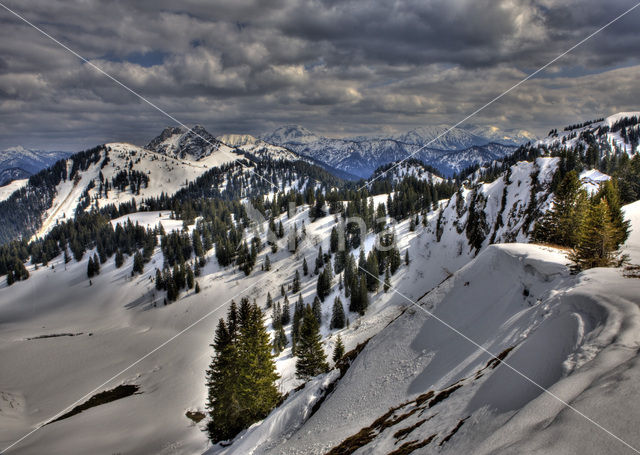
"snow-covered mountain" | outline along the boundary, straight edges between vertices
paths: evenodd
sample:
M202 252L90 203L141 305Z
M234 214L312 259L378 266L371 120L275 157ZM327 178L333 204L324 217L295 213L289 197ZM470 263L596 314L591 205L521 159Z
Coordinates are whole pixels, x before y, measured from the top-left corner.
M608 152L622 151L632 155L640 152L640 111L616 113L605 118L596 119L551 130L547 137L538 141L536 145L542 145L548 147L562 147L573 148L581 144L586 150L590 143L597 143L599 148Z
M365 137L336 139L318 136L301 126L293 125L279 128L273 132L262 136L264 141L285 147L301 155L307 156L349 173L366 179L380 166L403 159L421 149L414 157L435 168L446 176L450 176L472 165L486 163L512 153L515 148L512 140L507 144L493 142L489 139L481 137L463 129L454 129L448 132L446 127L427 127L416 129L404 134L391 137Z
M632 446L640 446L636 423L640 417L632 397L637 393L637 349L640 344L640 284L636 269L597 269L571 274L566 250L528 243L535 220L552 205L552 183L562 157L510 157L494 167L502 173L482 181L482 169L457 188L434 173L422 160L408 160L395 167L378 169L394 184L409 175L421 180L406 189L395 187L363 198L349 185L299 157L296 151L245 135L224 135L199 148L182 131L166 130L146 148L115 142L78 154L34 177L35 182L0 204L0 212L17 216L17 208L44 207L39 234L49 233L55 224L83 212L81 228L30 246L36 253L46 248L57 252L45 262L24 260L28 280L0 280L0 450L18 441L7 453L164 453L221 455L383 453L619 453L626 447L556 399L568 403ZM246 297L263 308L268 335L275 338L273 308L266 308L267 296L283 306L286 298L311 304L318 293L318 276L311 270L322 246L321 264L332 259L332 233L343 227L341 214L317 214L332 206L367 211L388 203L385 220L396 239L399 257L406 257L384 287L368 292L369 304L364 314L349 310L347 292L336 276L323 302L319 302L319 331L324 351L331 357L340 335L348 354L330 369L306 382L296 376L296 360L290 342L274 355L282 401L267 416L228 441L212 445L206 436L207 368L214 352L211 345L218 320L226 316L232 301ZM197 271L195 288L184 288L175 302L167 302L168 290L159 287L156 269L164 269L170 244L188 245L182 266ZM158 240L140 274L133 270L141 245L122 255L123 264L105 253L104 241L117 242L133 234ZM221 265L216 254L237 234L250 241L257 266L247 274L236 264ZM455 151L436 151L452 169L477 160L499 161L503 145L473 145L466 159ZM435 195L429 204L396 222L390 212L417 201L417 191L434 194L427 182L453 187L445 198ZM624 248L633 263L640 263L640 201L623 208L633 230ZM336 296L344 302L348 324L339 330L330 324ZM85 240L88 249L75 257L77 239L116 226L116 231L95 241ZM373 227L363 233L361 246L365 257L379 241ZM102 393L122 386L133 392L110 402L101 402ZM594 170L582 172L583 184L594 186L609 176ZM275 247L267 232L270 224L281 225L283 234ZM93 256L101 261L99 274L88 276ZM149 230L125 232L121 227L137 225ZM293 340L291 323L282 327L288 340ZM322 191L327 192L326 207L317 205ZM79 405L81 415L63 413ZM83 217L93 207L105 212ZM292 289L298 271L299 292ZM190 253L199 243L202 255ZM294 232L296 248L287 242ZM171 239L161 233L179 233Z
M59 160L70 156L73 152L29 150L21 146L16 146L0 151L0 187L14 180L25 179L43 169L48 167Z
M222 144L201 125L197 125L189 130L181 127L168 127L163 130L161 134L148 143L145 148L151 151L180 159L187 158L196 160L207 157L219 150Z
M271 144L255 137L250 135L232 134L226 134L218 137L219 141L231 147L238 149L247 154L261 158L267 158L277 160L295 161L302 158L300 156L285 148Z
M532 133L526 130L521 129L507 130L502 130L495 126L482 126L470 125L468 126L462 126L462 128L480 137L487 139L488 141L507 145L513 145L517 146L529 142L535 142L538 138Z

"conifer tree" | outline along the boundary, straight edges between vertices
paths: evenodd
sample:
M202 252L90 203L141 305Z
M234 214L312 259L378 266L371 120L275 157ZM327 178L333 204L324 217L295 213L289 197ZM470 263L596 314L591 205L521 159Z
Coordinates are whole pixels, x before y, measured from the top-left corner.
M273 304L273 300L271 295L270 292L267 293L266 308L271 308Z
M224 320L220 318L215 334L213 346L215 351L213 359L207 372L208 397L207 406L209 412L210 420L207 427L210 439L214 442L230 439L242 429L241 418L241 411L238 406L238 392L235 385L238 366L238 352L235 344L236 338L235 330L228 328Z
M88 262L87 269L87 274L88 278L91 278L95 276L95 270L94 261L92 257L90 257Z
M282 311L281 322L283 326L285 326L291 322L290 304L288 299L286 295L282 306Z
M345 348L342 340L341 335L338 335L336 340L336 344L334 348L333 357L332 355L332 359L336 364L343 357L345 352Z
M268 271L267 272L271 270L271 263L270 259L268 255L265 255L264 266L264 271Z
M606 199L601 199L600 202L592 202L589 207L585 220L584 227L581 232L575 248L570 257L575 262L577 270L583 270L595 267L610 267L616 265L618 253L617 251L616 238L620 237L620 232L615 229L611 220L611 216Z
M616 248L622 245L627 239L629 235L629 231L630 221L625 219L622 209L619 187L618 183L618 179L611 179L602 183L600 188L595 197L595 201L597 202L603 199L606 200L611 219L612 226L615 234L613 238Z
M291 336L292 346L292 354L296 356L296 343L299 336L300 323L301 323L304 311L304 304L303 299L300 293L298 299L294 307L292 322Z
M292 293L298 293L300 290L300 285L301 287L300 280L300 276L298 270L296 270L294 276L292 284L292 290L291 288Z
M303 275L306 276L308 275L308 265L305 257L303 260L303 266L302 264L303 271Z
M330 326L331 329L341 329L345 327L346 322L346 318L342 302L340 298L336 297L334 301Z
M532 235L532 239L537 242L549 243L562 246L573 247L577 244L584 221L588 206L587 192L581 188L582 184L576 171L573 170L567 173L555 192L553 200L553 207L536 223Z
M196 280L195 287L195 292L196 294L200 293L201 289L199 284Z
M160 270L156 268L155 285L156 290L163 290L165 286L164 285L162 274Z
M191 267L187 267L186 276L186 284L188 289L192 289L194 286L194 275L193 271Z
M377 278L379 271L379 266L376 253L373 249L368 255L365 266L365 276L367 284L367 290L373 292L377 292L379 286L379 282Z
M386 293L387 293L391 286L390 279L390 274L389 269L387 266L385 269L385 275L383 287L383 291Z
M331 253L335 253L338 251L339 243L339 237L338 232L335 226L334 226L331 231L330 236L330 249Z
M140 273L142 273L144 269L144 260L142 255L138 250L134 256L133 267L133 271L132 269L133 274Z
M215 442L231 438L243 429L264 418L278 402L281 396L276 387L275 382L279 377L276 371L272 355L272 347L269 336L265 327L262 313L255 303L249 304L248 299L244 298L237 314L233 302L226 324L222 319L218 326L213 346L216 352L207 374L209 393L208 407L211 420L208 427L211 439Z
M407 265L407 267L410 263L409 250L407 249L405 253L405 265Z
M296 362L296 378L307 380L319 374L326 372L329 368L324 350L322 345L318 322L315 317L311 306L307 305L304 310L300 331L300 337L297 343L296 352L298 359Z
M119 248L116 252L115 259L115 264L116 268L120 268L123 265L124 261L124 256L121 250Z
M322 323L322 310L321 303L320 299L316 296L313 301L312 308L314 315L319 325L323 324Z

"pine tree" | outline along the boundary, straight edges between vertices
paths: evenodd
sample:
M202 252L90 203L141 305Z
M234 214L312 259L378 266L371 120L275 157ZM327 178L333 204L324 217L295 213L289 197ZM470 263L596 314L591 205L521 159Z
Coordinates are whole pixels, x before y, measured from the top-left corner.
M303 271L303 275L306 276L308 275L308 265L305 257L303 260L303 267L302 265Z
M553 200L553 207L542 216L535 226L532 235L532 239L537 242L549 243L562 246L574 247L579 239L588 205L587 192L581 188L582 184L576 171L570 171L565 176L555 192Z
M303 299L300 293L294 308L292 323L291 335L292 341L292 354L296 356L296 343L299 336L300 323L301 323L304 311L304 304Z
M405 265L407 265L407 267L410 263L409 251L407 248L405 255Z
M616 265L618 261L618 255L616 242L616 238L620 238L621 234L614 226L611 220L611 215L605 198L598 202L592 202L587 212L584 227L581 232L575 248L570 257L575 262L577 270L583 270L595 267L610 267Z
M625 219L622 209L619 187L617 179L610 179L602 184L598 192L595 197L595 201L606 200L611 219L612 226L615 232L613 239L617 248L623 244L627 239L629 235L629 231L630 221Z
M156 290L163 290L165 287L161 271L160 270L156 268L155 285Z
M296 352L298 359L296 362L296 377L300 379L307 380L317 375L328 371L329 367L326 359L326 355L322 346L321 337L319 330L319 325L314 315L311 306L307 305L305 308L300 330L300 338L297 343Z
M271 263L270 259L268 255L265 255L264 266L264 271L268 271L267 272L271 270Z
M322 325L322 308L320 299L316 296L314 299L312 307L313 312L316 319L318 323L318 325Z
M269 335L265 327L262 313L255 303L251 305L245 297L237 314L233 303L226 323L221 320L216 331L214 343L216 354L207 373L209 393L208 407L211 420L208 427L211 439L215 442L231 438L243 429L264 418L279 401L281 396L276 387L275 382L279 377L276 370L272 355L272 348Z
M300 276L298 270L296 270L294 276L292 284L292 293L298 293L300 290L301 285L300 282Z
M365 266L365 272L364 272L367 284L367 290L373 292L377 292L379 286L379 282L377 277L379 273L379 265L377 259L377 253L373 250L368 254Z
M91 278L95 276L95 268L94 261L92 257L90 257L88 262L87 269L87 274L88 278Z
M187 267L186 276L186 284L188 289L192 289L194 286L194 275L193 271L191 267Z
M284 327L285 326L291 322L290 304L288 299L285 295L284 302L282 307L282 311L281 322Z
M123 265L124 261L124 256L121 250L119 248L116 252L115 259L115 264L116 268L120 268Z
M134 256L133 268L132 273L134 274L138 273L142 273L144 269L144 262L142 254L141 254L138 250Z
M284 297L285 297L286 293L285 290L284 285L281 285L280 292L281 290L281 296Z
M339 237L338 232L335 226L334 226L331 231L330 236L330 249L331 253L335 253L338 251L339 245Z
M390 274L389 269L387 266L385 269L385 275L383 287L383 291L386 293L387 293L391 286L390 279Z
M267 293L266 308L271 308L273 304L273 300L271 295L270 292Z
M340 298L336 297L334 301L332 316L330 327L332 329L340 329L345 328L346 318L342 302Z
M197 294L201 292L201 289L199 284L196 280L195 287L195 293Z
M343 357L345 352L345 348L340 334L337 337L332 359L336 364Z
M215 334L213 346L215 353L207 373L208 399L207 403L210 419L208 426L209 437L214 442L230 439L242 429L241 416L241 410L238 405L238 393L235 382L238 372L238 352L236 344L236 334L234 329L228 328L224 320L220 318Z

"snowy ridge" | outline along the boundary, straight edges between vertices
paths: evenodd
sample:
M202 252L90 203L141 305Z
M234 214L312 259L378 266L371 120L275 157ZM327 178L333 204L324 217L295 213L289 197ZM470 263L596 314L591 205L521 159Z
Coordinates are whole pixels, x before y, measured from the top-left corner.
M80 172L77 179L63 181L56 187L56 195L51 207L43 216L41 228L34 237L44 236L57 222L74 216L79 203L87 194L92 204L99 208L111 204L116 204L133 200L140 204L145 198L158 197L163 193L169 195L174 194L187 183L193 181L209 169L243 157L233 149L223 144L219 144L217 153L200 156L197 160L187 158L179 159L174 156L148 150L131 144L121 143L110 143L105 145L106 150L102 152L100 160L89 167L86 171ZM100 192L99 179L100 173L109 183L119 172L140 171L149 178L149 182L141 188L139 192L132 192L129 188L122 191L116 188L111 189L106 196ZM67 168L71 169L73 158L68 160Z
M365 137L336 139L319 136L300 126L286 126L261 137L264 141L285 147L300 155L304 155L346 172L366 179L380 166L405 159L421 149L414 157L437 169L447 177L472 165L490 162L510 154L516 149L512 143L506 144L495 143L462 129L455 129L437 138L448 129L441 127L426 127L414 130L405 134L389 137Z
M558 131L539 141L535 144L550 147L561 147L573 148L579 144L588 145L580 136L587 133L593 134L596 138L600 146L611 151L620 151L631 154L640 152L640 145L633 146L628 139L623 138L620 131L613 132L609 129L618 121L625 118L640 117L640 111L631 111L629 112L621 112L607 117L599 121L590 122L586 125L566 131L558 129ZM638 125L629 128L638 129Z
M227 134L218 137L218 140L231 147L239 149L243 152L259 158L266 158L274 160L294 161L302 158L286 148L270 144L251 135Z
M291 435L270 433L270 444L258 437L253 447L241 442L242 453L271 454L325 453L342 443L357 453L389 453L407 443L422 444L420 453L526 453L538 451L602 453L623 452L626 447L505 366L415 306L396 296L406 308L403 314L370 341L316 413ZM638 413L625 397L636 390L635 378L640 368L634 358L640 342L639 282L613 269L594 269L576 276L570 275L564 252L550 248L523 244L493 245L432 290L433 261L447 254L425 233L411 241L412 251L427 250L432 260L414 259L421 262L394 284L403 294L417 300L422 308L455 327L475 342L563 400L575 404L586 414L637 448L640 438L632 428L619 423L618 416ZM292 401L270 415L266 422L274 422L300 411L300 405ZM637 220L638 203L625 209L632 220ZM255 426L240 441L250 441L260 426Z

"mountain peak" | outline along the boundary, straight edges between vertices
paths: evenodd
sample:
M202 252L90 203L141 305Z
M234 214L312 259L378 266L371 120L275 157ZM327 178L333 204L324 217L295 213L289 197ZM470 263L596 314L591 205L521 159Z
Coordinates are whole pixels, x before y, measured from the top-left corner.
M292 125L285 125L277 128L271 133L266 134L261 137L264 141L280 145L284 143L298 143L300 144L313 142L319 140L318 136L306 128L300 125L290 124Z
M145 148L152 151L179 158L190 158L198 160L218 150L220 142L201 125L196 125L188 130L183 127L166 127L159 135L149 142Z

